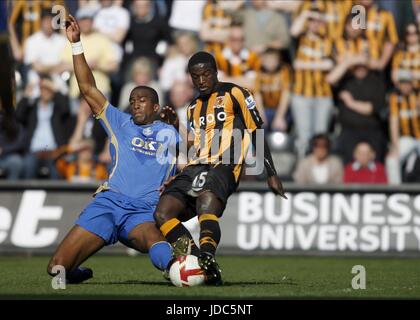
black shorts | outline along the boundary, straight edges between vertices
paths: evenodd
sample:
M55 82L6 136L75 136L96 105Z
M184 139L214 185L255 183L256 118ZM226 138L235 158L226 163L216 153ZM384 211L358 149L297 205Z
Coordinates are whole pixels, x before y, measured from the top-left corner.
M233 172L233 166L220 164L215 167L204 164L200 164L198 165L192 165L185 167L183 171L177 175L165 189L162 195L170 195L175 197L186 204L186 209L185 216L182 220L186 220L196 215L196 207L195 205L197 196L204 191L212 191L222 203L224 208L230 195L237 189L238 184L235 180Z

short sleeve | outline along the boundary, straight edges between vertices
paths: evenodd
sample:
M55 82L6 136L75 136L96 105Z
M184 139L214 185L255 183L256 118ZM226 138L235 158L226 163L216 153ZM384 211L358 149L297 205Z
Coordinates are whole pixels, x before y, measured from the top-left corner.
M116 133L124 123L130 119L130 115L121 111L112 105L107 101L100 113L96 117L104 128L109 136L115 135Z
M262 126L263 122L258 111L255 100L252 94L247 90L243 88L238 87L234 87L231 92L232 97L234 101L238 104L239 108L239 115L241 116L246 128L252 132L256 129L260 128Z

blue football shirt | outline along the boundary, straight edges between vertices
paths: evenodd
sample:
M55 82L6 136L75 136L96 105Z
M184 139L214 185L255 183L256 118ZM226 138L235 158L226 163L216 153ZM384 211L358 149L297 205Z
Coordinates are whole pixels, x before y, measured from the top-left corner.
M179 142L179 137L178 133L174 127L158 120L146 125L139 125L135 124L130 114L125 113L112 106L109 102L97 117L107 133L110 140L110 149L112 160L112 168L110 172L108 181L105 183L104 187L133 198L146 197L151 200L158 200L159 196L158 189L168 177L174 174L176 169L176 146Z

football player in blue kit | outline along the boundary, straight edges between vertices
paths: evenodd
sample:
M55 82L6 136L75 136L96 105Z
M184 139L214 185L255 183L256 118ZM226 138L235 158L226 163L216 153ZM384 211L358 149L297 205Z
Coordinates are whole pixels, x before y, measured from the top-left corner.
M93 75L86 61L80 39L80 31L77 21L70 15L66 27L67 37L72 46L74 70L81 94L88 103L93 113L105 129L110 140L110 149L112 157L112 168L108 180L98 189L93 199L82 212L72 228L57 248L48 265L47 270L50 275L56 275L54 266L60 265L66 269L66 283L79 283L92 277L93 270L79 266L89 257L105 246L120 242L143 253L148 253L154 266L163 271L167 270L173 257L173 249L156 227L153 215L159 196L159 188L176 170L176 146L179 141L179 135L173 126L158 120L160 107L156 91L143 85L132 90L129 99L132 114L123 113L110 104L101 92L97 89Z

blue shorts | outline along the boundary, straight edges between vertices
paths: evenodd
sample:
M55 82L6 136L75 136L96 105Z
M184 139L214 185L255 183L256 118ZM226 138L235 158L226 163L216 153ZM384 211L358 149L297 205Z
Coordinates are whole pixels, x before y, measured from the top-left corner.
M147 222L154 222L153 214L158 201L153 200L133 198L109 190L97 194L94 198L81 213L75 223L76 224L104 239L106 245L110 245L120 241L124 244L129 245L128 236L131 230L138 225Z

